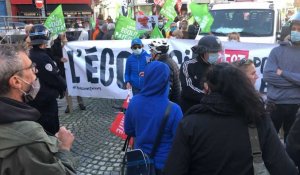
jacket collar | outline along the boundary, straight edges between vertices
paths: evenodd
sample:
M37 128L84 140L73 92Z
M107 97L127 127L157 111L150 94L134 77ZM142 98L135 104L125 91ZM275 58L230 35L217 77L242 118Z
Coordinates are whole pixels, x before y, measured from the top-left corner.
M217 114L226 115L231 115L235 113L237 113L237 111L232 103L230 103L230 101L220 94L218 93L212 93L208 95L205 95L202 99L200 104L194 106L187 111L186 114L190 114L206 112L210 111Z
M8 98L4 97L0 97L0 124L13 123L11 122L22 121L35 121L39 119L40 115L40 113L34 108L30 106L25 103L21 102Z

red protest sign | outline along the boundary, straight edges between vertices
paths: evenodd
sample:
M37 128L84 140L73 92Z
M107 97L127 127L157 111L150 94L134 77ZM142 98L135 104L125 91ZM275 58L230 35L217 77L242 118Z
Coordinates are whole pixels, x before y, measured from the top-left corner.
M124 126L124 118L125 118L124 114L120 112L121 113L118 113L115 119L111 125L110 130L112 133L119 137L120 137L125 140L127 137L126 133L125 135Z
M248 59L249 55L249 51L247 50L235 50L225 49L224 53L224 57L226 62L231 62L229 63L233 62L243 59Z

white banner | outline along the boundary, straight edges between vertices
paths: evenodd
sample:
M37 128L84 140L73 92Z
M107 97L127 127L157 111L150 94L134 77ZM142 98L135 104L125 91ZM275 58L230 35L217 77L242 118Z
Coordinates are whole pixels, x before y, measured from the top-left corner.
M131 54L130 44L131 40L104 40L102 41L83 41L69 42L64 48L64 55L69 61L65 65L66 76L69 94L72 96L103 98L125 99L128 93L125 88L124 79L125 66L127 57ZM264 65L269 54L272 48L276 46L275 44L265 44L228 42L223 42L224 52L219 55L225 61L230 62L244 58L253 59L259 78L256 83L256 87L259 91L264 92L266 91L266 84L261 80ZM195 40L191 40L169 39L168 42L170 45L169 53L178 64L180 66L184 60L190 59L192 55L190 48L199 42ZM149 54L149 49L148 44L153 40L142 40L145 49Z

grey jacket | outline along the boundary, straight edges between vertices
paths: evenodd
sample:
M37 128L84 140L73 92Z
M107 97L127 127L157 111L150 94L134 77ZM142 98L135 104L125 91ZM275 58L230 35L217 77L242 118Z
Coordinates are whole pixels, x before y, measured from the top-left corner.
M71 175L76 174L75 169L75 162L73 157L69 151L59 150L57 137L48 136L45 132L41 125L35 122L40 116L39 112L34 108L24 103L5 97L0 97L0 175Z
M276 104L300 104L300 47L293 46L287 43L286 43L272 49L264 69L263 75L263 79L267 82L267 95L268 101L273 102ZM284 72L280 76L276 74L277 69L280 69Z
M66 151L58 150L58 143L56 138L47 135L44 131L41 125L32 121L21 121L8 124L4 124L0 125L0 141L1 139L0 148L0 175L18 175L22 174L27 175L52 175L75 174L74 161L72 156L70 152Z

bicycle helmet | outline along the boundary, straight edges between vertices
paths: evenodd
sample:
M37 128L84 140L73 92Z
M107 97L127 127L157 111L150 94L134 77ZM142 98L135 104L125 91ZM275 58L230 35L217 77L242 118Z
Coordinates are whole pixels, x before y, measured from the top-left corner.
M151 50L156 53L159 54L164 54L168 52L169 48L169 44L164 40L159 40L157 41L153 41L148 45L150 49Z

